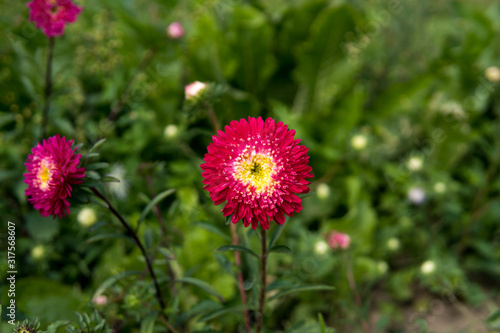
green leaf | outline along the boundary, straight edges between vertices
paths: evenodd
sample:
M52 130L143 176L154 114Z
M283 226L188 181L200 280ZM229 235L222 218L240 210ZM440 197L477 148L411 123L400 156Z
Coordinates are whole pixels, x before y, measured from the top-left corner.
M244 246L238 245L226 245L219 247L216 251L216 252L231 251L240 251L245 252L254 256L257 258L259 258L259 254L258 256L255 252L248 248Z
M157 314L158 313L154 312L150 314L142 320L140 329L140 333L153 333L154 328L156 319L157 318Z
M236 305L236 306L221 308L223 309L218 309L210 312L198 319L198 322L202 322L214 319L222 315L233 312L241 312L245 309L249 308L248 306L244 305Z
M277 225L270 239L268 246L268 248L272 248L282 233L284 228L284 225Z
M101 169L109 167L109 163L103 162L97 162L99 163L95 163L85 166L86 171L87 170L94 170Z
M157 250L168 260L176 260L176 257L174 253L169 249L165 247L161 247Z
M494 322L499 319L500 319L500 310L498 310L492 314L487 318L487 322L490 323Z
M71 322L67 320L58 320L58 321L51 323L47 328L46 332L49 333L56 333L57 329L62 326L68 325Z
M197 222L199 223L195 223L195 225L203 228L221 237L230 242L231 242L231 238L227 235L222 232L221 230L214 226L210 224L202 222Z
M292 253L292 252L291 248L285 245L276 245L269 249L268 253L274 252L281 253Z
M103 182L114 182L119 183L120 181L119 179L111 176L104 176L106 177L102 177L101 180Z
M98 140L92 147L89 151L89 153L91 153L102 145L106 140L106 138L101 138L103 139Z
M278 298L284 296L295 293L308 291L327 290L334 290L335 288L331 286L323 285L306 285L304 286L300 286L281 291L272 296L268 299L270 301Z
M216 289L208 283L202 280L196 278L188 277L177 279L173 282L177 282L190 284L200 288L209 294L210 294L216 297L222 302L224 302L224 299L217 289Z
M92 237L91 237L84 242L87 244L88 244L105 239L111 238L115 238L124 239L129 241L134 244L136 243L129 237L122 234L112 233L107 233L105 234L99 234Z
M154 198L150 201L148 205L145 207L140 216L137 223L137 227L136 230L140 229L139 228L141 223L154 206L167 197L175 192L175 189L170 189L160 193Z
M13 121L15 121L16 114L14 113L7 113L4 112L0 113L0 127L2 127L7 124Z
M134 275L142 275L145 273L142 271L124 271L112 276L107 279L98 287L93 296L93 298L95 298L99 296L110 287L118 281L123 278Z
M81 160L83 160L98 156L100 155L97 153L88 153L83 155L82 154Z

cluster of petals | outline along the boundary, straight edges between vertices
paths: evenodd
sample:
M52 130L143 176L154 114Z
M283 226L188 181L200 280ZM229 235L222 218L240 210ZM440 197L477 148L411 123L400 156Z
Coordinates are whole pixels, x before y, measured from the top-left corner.
M61 36L67 23L71 23L75 21L82 8L76 5L70 0L33 0L26 5L30 8L30 21L35 22L37 28L42 29L45 34L50 38L56 36Z
M226 202L222 212L225 217L232 216L232 223L242 220L246 228L251 225L254 230L260 224L264 231L268 229L270 220L282 225L285 221L285 215L292 216L302 210L301 199L296 195L309 192L307 178L313 177L309 164L308 148L299 144L300 139L294 139L295 130L288 130L286 125L281 122L276 123L271 117L266 119L249 117L248 120L233 121L215 136L209 146L204 158L205 163L201 165L204 188L209 192L210 196L216 205Z
M72 185L81 183L82 179L85 175L85 168L79 167L81 155L75 153L76 149L72 149L73 140L66 140L66 138L57 135L37 144L32 150L32 154L29 155L25 164L28 172L24 174L25 179L24 182L29 185L25 192L29 202L45 217L50 215L63 217L70 213L68 198L71 196Z
M183 37L184 35L184 29L181 24L180 22L172 22L167 28L167 34L170 38L174 39L178 39Z

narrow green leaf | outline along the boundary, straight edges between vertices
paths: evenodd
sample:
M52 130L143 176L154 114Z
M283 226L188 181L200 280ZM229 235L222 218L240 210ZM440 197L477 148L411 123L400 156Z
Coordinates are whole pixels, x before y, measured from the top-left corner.
M215 250L217 251L215 252L232 251L240 251L245 252L254 256L257 258L259 258L259 254L258 256L255 252L248 248L244 246L238 245L224 245Z
M97 153L87 153L89 154L84 154L81 158L81 160L83 160L98 156L100 155Z
M304 286L300 286L281 291L272 296L268 299L270 301L278 298L284 296L295 293L308 291L327 290L334 290L335 288L331 286L323 285L306 285Z
M255 283L256 279L255 278L251 280L247 280L245 281L243 286L245 291L251 290Z
M230 215L226 217L225 220L225 225L229 225L230 224L232 219L232 215Z
M99 234L92 237L91 237L84 242L87 244L88 244L105 239L111 238L115 238L124 239L129 241L135 244L133 240L129 237L122 234L112 233L107 233L105 234Z
M93 296L93 299L97 297L118 281L123 278L134 275L140 275L144 274L143 271L124 271L108 278L98 287Z
M498 310L492 314L487 318L487 322L491 323L495 321L500 318L500 310Z
M98 140L89 151L89 153L91 153L102 145L106 140L106 138L101 138L103 139Z
M86 171L87 170L94 170L101 169L109 167L109 163L103 162L97 162L99 163L95 163L85 166Z
M119 183L120 181L119 179L111 176L104 176L106 177L102 177L101 181L104 182L114 182Z
M140 329L140 333L153 333L154 328L156 319L157 318L157 314L155 311L144 318L141 323Z
M248 306L239 304L235 306L222 308L223 309L218 309L210 312L198 319L198 322L202 322L214 319L228 313L235 312L241 312L245 309L249 307Z
M221 237L230 242L231 242L231 238L227 235L222 232L221 230L214 226L210 224L202 222L197 222L199 223L195 223L195 225L203 228Z
M271 253L271 252L284 253L290 253L292 252L291 248L285 245L276 245L271 248L270 248L268 252Z
M321 313L318 313L318 318L321 328L321 333L326 333L326 329L324 319Z
M215 288L208 283L202 280L196 278L188 277L177 279L173 282L177 282L190 284L200 288L206 292L216 297L222 302L224 302L224 298L223 297L216 288Z
M161 247L157 250L168 260L176 260L176 257L174 253L169 249L165 247Z
M282 233L284 228L284 225L277 225L272 235L271 236L268 246L268 248L272 248Z
M47 328L47 333L55 333L59 327L64 326L70 324L70 321L66 320L60 320L55 322L54 322L50 324Z
M160 193L154 198L150 201L148 205L145 207L140 216L137 223L137 227L136 230L140 229L139 228L141 223L154 206L167 197L175 192L175 189L170 189Z

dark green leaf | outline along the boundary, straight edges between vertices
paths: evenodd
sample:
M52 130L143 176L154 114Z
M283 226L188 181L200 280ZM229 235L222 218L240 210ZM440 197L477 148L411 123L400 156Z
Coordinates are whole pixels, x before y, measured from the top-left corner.
M123 278L134 275L142 275L145 273L142 271L126 271L119 273L110 277L103 282L96 290L93 296L93 298L95 298L100 295L110 287L118 281Z
M216 297L222 302L224 302L224 299L217 289L216 289L208 283L202 280L196 278L188 277L177 279L173 282L177 282L190 284L200 288L206 292Z
M154 328L156 319L158 314L156 312L152 312L154 313L151 313L142 320L140 328L140 333L153 333Z
M245 252L254 256L257 258L259 258L259 254L258 256L255 252L248 248L240 245L225 245L220 247L215 251L219 252L226 251L240 251Z
M102 145L106 140L105 138L101 138L103 139L98 140L89 151L89 153L91 153Z
M268 252L271 253L271 252L284 253L290 253L292 252L291 248L285 245L276 245L271 248L270 248Z
M160 193L154 198L150 201L148 205L145 207L140 216L137 223L137 227L136 230L138 230L142 221L156 204L157 204L167 197L175 192L175 189L170 189Z
M214 319L225 314L233 312L239 312L243 313L244 308L245 309L249 307L248 306L242 305L236 305L236 306L221 308L223 309L218 309L210 312L198 319L198 322L202 322Z
M168 260L176 260L176 257L174 253L169 249L165 247L161 247L157 250Z
M87 244L101 240L105 239L114 238L124 239L129 241L135 244L133 240L129 237L122 234L112 233L108 233L104 234L99 234L88 239L87 239L85 243Z
M214 226L210 224L202 222L195 223L196 226L199 226L221 237L230 242L231 242L231 238L227 235L222 232L221 230Z
M281 291L272 296L268 299L269 301L277 298L295 293L308 291L329 290L334 290L335 288L331 286L323 285L306 285L304 286L300 286Z
M109 163L103 162L97 162L99 163L95 163L85 166L86 171L87 170L94 170L101 169L109 167Z

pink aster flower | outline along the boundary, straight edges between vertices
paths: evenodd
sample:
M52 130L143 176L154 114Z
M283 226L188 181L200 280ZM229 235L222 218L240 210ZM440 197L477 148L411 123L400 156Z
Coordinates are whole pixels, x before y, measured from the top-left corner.
M168 26L167 29L167 33L170 38L174 39L178 39L184 36L184 30L180 22L174 22Z
M28 156L27 160L25 164L28 172L24 174L25 178L24 182L29 185L24 194L30 197L28 201L45 217L50 215L62 217L70 213L67 197L71 197L71 185L81 183L84 176L85 168L79 166L81 155L75 153L76 148L72 149L73 140L66 140L66 138L56 135L40 143L32 149L32 154Z
M309 165L308 148L299 144L300 140L294 138L295 130L290 130L281 122L277 123L271 118L267 118L264 123L261 117L257 118L249 117L248 120L232 121L229 126L225 126L225 132L220 130L217 136L213 136L213 141L209 146L204 158L205 163L201 165L204 186L216 205L227 202L221 213L226 217L232 215L232 222L236 223L242 219L245 227L252 225L253 230L260 224L265 231L269 228L269 219L281 224L285 223L285 214L291 216L302 210L301 199L296 195L309 192L307 179L314 176L310 173L312 169Z
M71 23L75 21L82 8L76 5L69 0L33 0L26 5L30 8L30 21L35 22L37 27L43 30L44 33L50 38L56 36L62 36L66 23Z
M349 247L350 243L350 236L346 234L340 233L334 230L327 236L327 240L329 244L332 249L338 249L336 248L346 249Z
M187 100L189 100L193 98L198 97L201 92L205 89L207 88L207 84L199 81L195 81L185 87L185 96Z

